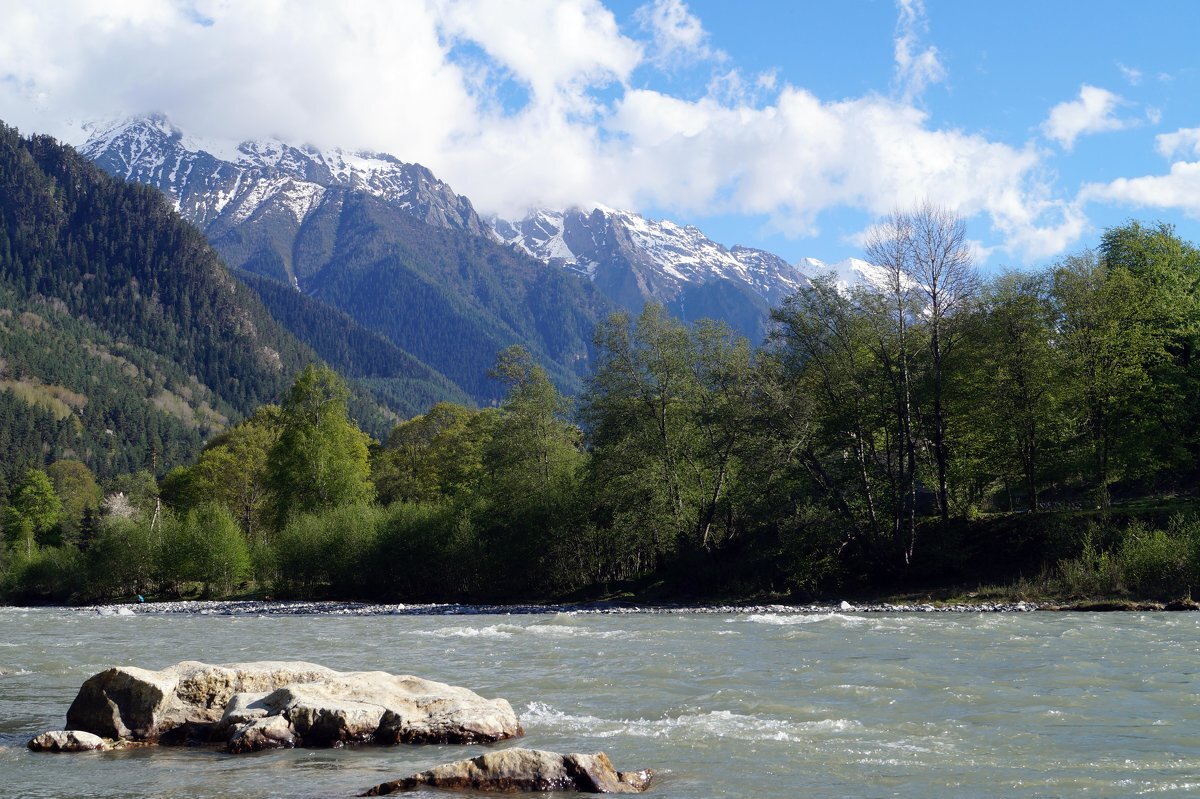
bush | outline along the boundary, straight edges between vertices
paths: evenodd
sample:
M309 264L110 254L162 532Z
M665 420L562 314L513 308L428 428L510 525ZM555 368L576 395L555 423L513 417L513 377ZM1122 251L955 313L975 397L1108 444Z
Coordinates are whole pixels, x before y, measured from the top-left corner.
M156 581L154 577L157 567L157 549L148 521L120 518L108 518L102 523L99 537L89 550L86 558L87 592L94 599L130 599L139 594L149 593Z
M205 595L227 596L244 580L251 575L251 556L241 529L225 506L214 503L205 503L188 513L184 523L185 535L192 543L190 548L195 558L195 577L205 584Z
M47 547L18 553L9 561L4 587L9 598L24 601L44 602L51 601L59 602L68 600L78 595L84 580L84 559L74 546L62 547Z
M468 514L451 502L428 503L398 503L388 508L371 560L372 587L376 596L412 601L434 601L472 596L482 578L478 572L479 544Z
M333 587L339 596L361 596L368 590L360 584L364 574L370 571L370 561L375 549L376 540L387 514L382 508L364 503L293 517L276 538L274 549L280 589L305 595L315 595Z
M1099 596L1119 593L1122 588L1120 559L1109 552L1097 546L1096 539L1102 531L1090 524L1083 536L1081 555L1073 559L1064 559L1059 562L1059 573L1066 593L1076 596Z
M1189 597L1192 585L1196 583L1196 550L1194 538L1179 526L1173 525L1167 530L1150 530L1140 524L1130 526L1128 535L1120 551L1123 578L1127 587L1136 594L1169 599Z

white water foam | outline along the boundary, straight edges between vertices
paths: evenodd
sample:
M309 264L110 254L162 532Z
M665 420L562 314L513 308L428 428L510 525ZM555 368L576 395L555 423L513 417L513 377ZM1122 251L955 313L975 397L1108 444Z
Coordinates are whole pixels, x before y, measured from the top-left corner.
M838 622L847 626L860 626L867 623L867 620L860 616L855 616L838 613L827 613L823 614L801 614L791 615L769 614L752 614L744 620L753 623L781 626L787 626L811 624L826 622Z
M560 731L600 738L623 736L705 741L714 738L724 738L752 742L772 741L789 742L811 741L814 735L843 732L862 728L859 722L847 719L826 719L804 722L794 722L722 710L657 719L609 720L587 715L575 715L563 712L545 703L532 702L521 716L527 728L545 726Z

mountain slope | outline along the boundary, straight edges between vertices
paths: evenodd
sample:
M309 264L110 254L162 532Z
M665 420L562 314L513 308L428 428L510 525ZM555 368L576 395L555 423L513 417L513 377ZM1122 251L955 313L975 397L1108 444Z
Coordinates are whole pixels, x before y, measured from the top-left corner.
M112 179L71 149L47 137L24 138L0 124L0 285L4 380L14 397L51 412L74 429L73 438L59 442L101 473L146 468L159 472L194 457L203 439L260 404L278 400L297 371L317 356L274 321L253 293L226 270L203 236L176 215L158 191ZM377 434L386 425L387 413L374 402L360 402L363 418Z
M344 376L360 384L384 404L405 418L422 413L434 404L444 400L468 405L471 400L466 393L447 378L396 346L384 336L362 326L345 313L329 305L296 291L292 287L267 277L240 270L236 275L256 293L271 315Z
M190 140L158 116L97 129L81 151L110 173L166 191L182 215L199 226L231 266L292 284L311 296L336 307L451 380L480 402L495 401L501 388L485 376L499 349L514 343L526 345L564 390L577 390L587 365L593 327L612 307L588 281L544 265L499 243L465 198L455 194L426 169L385 156L299 148L277 142L245 142L232 151Z
M660 302L675 315L689 322L708 317L722 319L741 332L756 339L764 333L769 310L808 281L783 259L764 251L739 246L729 249L707 238L699 229L665 220L650 220L631 212L598 207L592 210L536 211L520 221L490 220L496 235L504 242L543 261L589 277L603 294L634 313L648 300Z
M253 270L294 284L311 274L322 261L319 250L295 245L301 228L316 209L337 209L348 196L363 194L377 197L428 224L487 236L487 229L470 204L420 165L406 164L388 155L295 147L278 141L247 141L233 149L188 139L159 114L96 127L80 151L107 172L126 180L154 186L172 198L180 214L202 230L232 265L257 264Z
M342 309L368 328L378 331L448 377L481 402L498 400L502 388L486 376L499 350L515 343L526 345L562 389L577 391L588 364L593 328L610 306L591 285L560 270L546 269L544 265L485 238L423 224L396 208L372 196L350 197L341 207L327 262L306 284L313 295Z

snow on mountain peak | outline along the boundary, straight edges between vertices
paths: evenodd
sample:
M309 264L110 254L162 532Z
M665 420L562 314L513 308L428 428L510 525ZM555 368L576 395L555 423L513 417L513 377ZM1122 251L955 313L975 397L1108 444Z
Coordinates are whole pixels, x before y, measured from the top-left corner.
M797 271L810 279L820 276L833 276L835 284L839 291L846 292L853 288L862 287L877 289L886 289L889 280L888 273L881 267L856 258L848 258L833 264L829 264L817 258L804 258L796 266Z
M296 145L270 138L234 142L201 139L184 134L160 114L92 125L81 151L107 171L127 179L152 184L173 198L180 213L204 229L224 216L237 224L277 208L291 215L297 225L322 204L333 190L358 192L380 198L396 208L405 209L424 222L437 226L465 229L478 235L491 236L469 203L419 164L407 164L389 155L338 149L322 150L310 145Z

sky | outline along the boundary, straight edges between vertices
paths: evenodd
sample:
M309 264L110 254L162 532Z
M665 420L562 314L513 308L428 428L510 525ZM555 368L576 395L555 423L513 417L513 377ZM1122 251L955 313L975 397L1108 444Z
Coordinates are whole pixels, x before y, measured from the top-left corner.
M354 3L215 0L0 1L0 119L26 133L47 133L78 145L86 122L160 111L191 136L228 141L273 136L297 143L379 151L426 165L484 212L518 218L529 208L607 205L697 226L720 244L761 247L789 259L861 257L864 230L885 215L929 200L961 214L984 269L1037 267L1097 243L1105 228L1132 218L1172 223L1183 237L1200 242L1200 57L1195 55L1200 2L865 0L813 3L796 0L358 0Z

